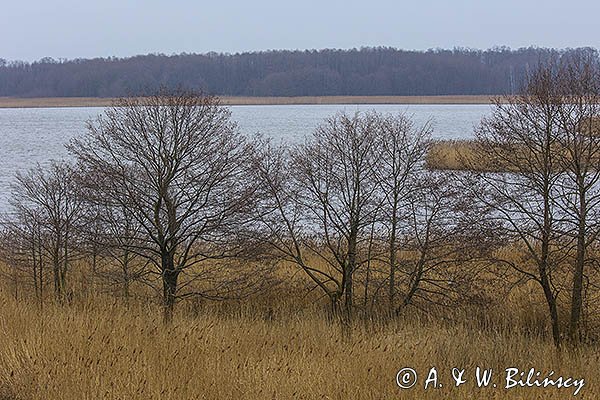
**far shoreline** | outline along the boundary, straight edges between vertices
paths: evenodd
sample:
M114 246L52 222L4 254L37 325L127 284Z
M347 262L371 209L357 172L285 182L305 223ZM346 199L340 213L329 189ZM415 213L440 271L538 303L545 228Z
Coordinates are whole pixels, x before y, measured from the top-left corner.
M349 104L394 105L481 105L490 104L495 96L489 95L445 95L443 96L312 96L290 97L241 97L219 96L224 105L340 105ZM115 99L111 98L69 97L34 98L0 97L0 108L52 108L75 107L106 107L111 105Z

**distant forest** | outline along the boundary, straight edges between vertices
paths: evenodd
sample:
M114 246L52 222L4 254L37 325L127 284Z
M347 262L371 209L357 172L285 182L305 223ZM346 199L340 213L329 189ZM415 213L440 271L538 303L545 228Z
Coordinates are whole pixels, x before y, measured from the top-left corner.
M143 93L161 86L201 90L209 94L239 96L412 95L453 95L510 94L518 90L528 71L540 62L556 57L569 57L584 54L597 56L597 50L590 48L560 50L543 48L524 48L516 50L500 47L487 50L458 49L449 50L408 51L384 47L344 50L270 51L235 54L220 54L216 53L167 55L161 54L142 55L128 58L108 58L61 60L45 58L33 63L0 59L0 96L29 97L112 97Z

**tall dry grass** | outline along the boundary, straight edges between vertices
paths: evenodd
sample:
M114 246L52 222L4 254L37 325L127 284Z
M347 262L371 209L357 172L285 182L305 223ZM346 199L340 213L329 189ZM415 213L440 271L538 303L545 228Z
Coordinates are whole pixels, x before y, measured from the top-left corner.
M222 100L224 105L296 105L319 104L487 104L491 102L492 96L486 95L445 95L440 96L308 96L286 97L260 97L238 96L222 96ZM76 97L32 98L0 97L0 108L36 108L59 107L103 107L110 106L114 99L110 98Z
M507 299L506 305L494 310L457 312L449 318L423 319L409 313L393 323L379 324L357 321L349 336L335 323L327 321L319 308L306 306L297 312L290 312L294 299L268 316L251 304L242 304L203 308L198 316L193 316L180 307L175 323L168 327L163 325L159 308L137 302L127 306L109 296L75 300L71 305L45 303L42 309L36 302L15 298L5 289L0 295L0 399L380 399L566 399L572 397L573 389L542 388L503 389L500 375L506 367L531 368L585 378L585 385L578 398L600 399L598 363L600 358L597 347L589 345L578 350L555 351L550 339L518 328L529 320L535 324L544 314L539 303L525 308L521 298ZM476 388L472 378L476 366L494 369L499 388ZM420 373L418 385L409 390L402 390L395 384L395 375L402 367L411 367ZM423 390L424 375L433 365L438 369L442 388ZM453 387L450 372L453 367L465 368L469 381L458 388Z
M426 155L426 164L428 168L440 170L462 170L469 169L474 163L476 145L474 140L445 140L434 142Z

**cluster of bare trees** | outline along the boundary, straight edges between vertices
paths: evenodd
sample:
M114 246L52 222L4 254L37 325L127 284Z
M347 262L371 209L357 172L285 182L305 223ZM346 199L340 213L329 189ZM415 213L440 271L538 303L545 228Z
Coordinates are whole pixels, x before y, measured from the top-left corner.
M186 280L186 296L222 297L230 286L240 289L253 287L239 274L232 277L225 274L218 283L213 272L222 260L254 256L245 248L253 242L246 231L251 221L252 206L256 187L250 168L254 145L238 132L227 109L220 106L217 99L179 92L138 99L122 99L89 125L87 134L73 141L69 147L77 162L73 164L54 164L47 170L38 167L25 176L18 175L13 194L14 212L7 226L6 237L13 241L4 250L12 265L32 266L38 293L42 297L44 272L47 264L52 267L56 298L63 299L67 294L65 280L72 266L88 260L93 273L122 285L124 295L128 297L130 282L137 281L152 285L159 278L165 306L165 319L170 320L177 295L181 295L180 276L189 270L196 269ZM197 292L193 282L202 279L215 283L205 291Z
M291 265L304 274L309 289L320 292L334 314L348 325L356 315L398 315L406 306L447 305L482 299L485 277L508 267L517 279L537 281L547 305L555 344L559 346L563 337L558 298L569 292L570 313L567 331L570 340L579 340L586 301L597 280L592 276L598 267L600 140L598 122L600 91L598 69L592 58L542 66L531 75L521 95L499 99L477 131L475 151L466 158L464 171L430 170L424 160L432 143L430 123L417 127L408 116L376 113L338 114L324 121L303 143L291 146L243 136L217 99L183 91L159 93L150 97L121 99L88 126L88 132L70 143L69 148L75 163L57 163L18 176L13 191L14 210L4 232L4 256L11 268L30 275L39 299L51 275L57 299L68 297L68 275L73 268L83 269L119 287L127 299L132 282L140 282L161 292L167 321L171 320L176 299L197 296L212 299L241 296L266 287L274 267Z
M45 170L38 166L25 174L18 173L13 187L12 198L14 217L8 221L4 234L3 247L3 255L12 267L28 271L31 275L36 296L41 299L44 292L46 274L51 273L53 289L57 296L65 294L69 266L77 256L75 249L79 248L80 236L75 233L81 230L84 211L82 199L77 193L78 189L74 181L75 173L72 167L65 163L53 163Z
M306 142L291 149L273 147L265 149L255 162L262 194L259 217L262 235L279 256L302 269L315 286L329 299L333 310L349 322L354 310L360 309L369 315L379 301L385 303L377 308L395 315L417 298L443 303L468 295L468 291L458 290L469 279L457 279L466 266L476 258L475 253L482 249L481 225L471 223L474 216L462 198L453 173L425 170L424 157L431 142L429 124L417 128L405 115L393 116L371 112L352 116L340 114L325 121ZM361 275L359 290L355 276Z
M75 163L52 164L49 169L36 168L26 175L19 175L14 186L13 203L15 211L7 226L5 256L15 268L31 271L38 297L43 298L44 277L52 270L56 298L69 296L67 277L72 269L83 265L96 276L121 289L124 297L129 298L131 282L140 282L162 291L166 321L171 319L176 299L187 297L224 298L230 293L247 293L265 285L265 273L275 264L292 263L305 272L310 284L330 300L331 310L348 322L358 309L368 314L379 308L395 314L419 297L441 302L461 294L457 279L459 254L466 259L467 250L449 245L456 237L475 231L466 227L467 209L449 173L425 170L424 157L430 142L431 126L416 127L405 115L392 116L375 113L339 114L325 121L305 143L294 147L276 146L264 139L243 137L230 119L230 112L215 99L186 92L164 92L151 97L121 99L88 126L87 133L69 144Z
M566 296L570 305L567 330L569 339L575 342L579 339L584 300L588 291L597 285L595 277L599 261L597 255L599 220L600 141L598 119L600 115L600 80L596 59L580 59L565 63L554 63L539 68L530 78L521 95L503 99L495 104L493 114L484 120L476 133L476 153L470 160L470 169L480 171L472 174L469 193L501 228L500 232L512 252L496 252L493 256L496 262L510 266L525 278L538 282L548 307L554 341L559 346L563 336L559 308L559 296Z

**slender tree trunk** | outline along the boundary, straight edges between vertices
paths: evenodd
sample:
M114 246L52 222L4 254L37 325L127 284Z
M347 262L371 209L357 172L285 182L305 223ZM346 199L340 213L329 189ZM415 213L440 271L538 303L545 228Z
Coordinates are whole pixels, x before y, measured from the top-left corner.
M550 277L550 246L552 226L551 211L551 205L552 193L550 179L552 168L552 153L551 148L552 138L552 134L549 128L546 133L544 163L543 194L543 229L541 237L541 249L540 260L538 264L540 281L548 307L551 321L552 334L555 347L560 349L561 345L561 339L559 319L557 309L557 303L555 294L553 292Z
M130 287L129 264L129 251L125 250L124 254L123 263L123 292L125 299L126 302L129 306L130 291Z
M398 196L395 192L393 202L392 213L391 228L389 244L389 286L388 290L389 310L391 316L393 312L395 307L395 282L396 260L396 238L397 222Z
M41 237L38 235L39 242L38 245L38 256L39 274L38 272L39 284L40 297L39 299L41 309L43 307L44 291L44 262L43 258L42 249Z
M175 269L173 255L172 253L168 252L162 256L162 266L163 288L163 301L164 313L163 315L165 324L170 324L173 319L173 312L176 299L177 285L179 272Z
M365 315L368 314L368 301L369 289L371 269L371 264L370 257L367 261L366 269L366 273L364 285L363 302L363 306L365 311Z
M364 299L363 303L365 315L370 315L370 310L368 306L369 287L371 275L371 265L374 236L375 224L372 224L370 233L369 238L369 242L367 256L366 273L366 277L364 287Z
M60 268L60 272L61 286L63 293L65 292L67 287L66 283L66 279L68 268L69 249L68 246L67 236L65 235L64 245L64 249L62 267ZM72 294L72 290L69 290L69 296L73 295Z
M350 262L349 263L348 267L345 272L346 273L345 286L345 291L344 296L345 294L344 306L346 318L349 322L352 316L353 300L353 273L351 272L352 268Z
M53 273L54 283L55 295L57 300L61 300L62 291L61 280L60 276L61 272L60 270L61 268L59 258L60 247L56 246L53 250Z
M560 329L558 314L557 309L556 298L553 293L548 280L546 276L542 275L541 283L549 310L551 321L551 326L554 344L555 344L555 347L560 348L561 344Z
M579 325L582 309L583 298L582 300L583 285L584 267L586 254L586 226L585 213L587 208L584 189L582 187L582 182L578 182L580 188L579 193L579 207L577 241L577 250L575 267L573 277L569 331L569 340L574 343L578 341Z
M424 265L422 261L420 261L411 281L408 292L404 299L402 303L402 307L405 307L412 303L413 298L419 287L423 278L423 269Z
M357 256L357 237L358 233L355 227L352 226L348 243L348 258L347 267L344 272L346 276L344 281L345 285L344 291L345 299L345 303L344 303L347 322L349 323L352 317L353 301L353 275L356 268Z
M544 201L544 232L542 233L541 254L541 259L538 267L539 269L540 281L549 310L551 321L552 334L555 347L560 348L561 342L559 319L557 310L556 297L553 293L549 277L550 232L551 228L550 221L550 207L549 202L550 196L547 192Z
M39 268L37 262L36 247L35 236L35 232L32 236L31 240L32 246L31 245L31 250L33 265L33 274L34 286L36 298L39 301L41 297L40 294L39 288L38 277Z

